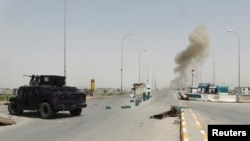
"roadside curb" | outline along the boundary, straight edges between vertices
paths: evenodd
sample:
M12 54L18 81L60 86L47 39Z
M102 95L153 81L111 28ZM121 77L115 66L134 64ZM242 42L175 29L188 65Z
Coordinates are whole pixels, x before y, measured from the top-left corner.
M194 112L193 112L191 108L190 108L183 110L182 108L181 111L181 128L181 141L194 141L197 139L192 139L193 137L197 138L201 137L202 138L198 140L207 141L208 141L208 138L206 133L199 121L197 117ZM187 123L187 121L192 121L191 123ZM195 123L196 125L196 126L194 125Z
M187 130L185 118L184 113L184 111L185 110L181 109L181 141L189 141L189 139Z
M208 139L207 135L205 131L199 121L197 117L193 111L192 110L191 108L190 110L195 121L198 128L199 128L202 135L203 141L207 141Z

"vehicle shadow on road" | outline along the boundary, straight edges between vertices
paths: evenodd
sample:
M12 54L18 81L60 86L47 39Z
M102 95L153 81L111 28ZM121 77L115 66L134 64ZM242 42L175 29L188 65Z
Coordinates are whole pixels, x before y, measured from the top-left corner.
M83 116L84 115L76 116L71 116L70 113L64 112L59 112L55 114L53 118L47 119L43 119L40 115L40 113L35 111L29 111L25 112L20 115L15 115L19 117L30 118L36 119L49 120L54 120L61 119L70 118Z

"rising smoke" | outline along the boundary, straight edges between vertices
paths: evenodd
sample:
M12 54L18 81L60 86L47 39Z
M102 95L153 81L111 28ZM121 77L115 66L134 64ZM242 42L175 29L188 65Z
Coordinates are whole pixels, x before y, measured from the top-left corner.
M177 66L174 70L175 74L177 74L177 77L173 80L172 81L170 85L170 88L174 89L179 88L184 88L192 81L189 81L187 75L191 74L192 69L196 69L191 67L195 66L193 65L198 65L200 66L208 56L209 40L209 36L205 27L206 26L199 25L201 26L196 27L194 31L189 35L189 39L190 45L185 49L179 52L175 57L175 61L177 65Z

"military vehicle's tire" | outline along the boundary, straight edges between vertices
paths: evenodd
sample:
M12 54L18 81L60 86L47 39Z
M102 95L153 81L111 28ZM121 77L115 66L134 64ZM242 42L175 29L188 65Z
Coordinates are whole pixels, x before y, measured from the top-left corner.
M78 108L78 109L71 110L69 111L72 117L73 116L79 116L81 114L82 110L82 108Z
M42 118L48 119L53 117L55 113L53 107L50 106L49 103L45 102L43 103L42 104L40 108L40 113Z
M12 115L21 115L23 112L23 110L17 109L17 107L14 101L13 100L10 104L9 102L8 109L9 113Z

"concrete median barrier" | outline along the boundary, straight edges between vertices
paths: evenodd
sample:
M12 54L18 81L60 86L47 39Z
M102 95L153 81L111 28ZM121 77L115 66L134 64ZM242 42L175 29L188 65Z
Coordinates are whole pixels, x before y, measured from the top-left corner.
M208 94L207 99L207 101L212 102L237 102L236 97L236 95L222 95L212 94Z
M202 101L203 99L203 95L201 94L190 93L186 93L186 94L189 98L191 100L195 100Z
M110 110L111 108L111 106L106 106L105 108L106 110Z
M250 103L250 95L240 95L239 100L240 103Z
M122 105L121 108L124 109L130 109L132 107L129 105Z

